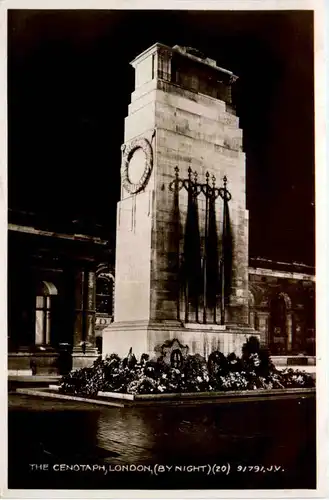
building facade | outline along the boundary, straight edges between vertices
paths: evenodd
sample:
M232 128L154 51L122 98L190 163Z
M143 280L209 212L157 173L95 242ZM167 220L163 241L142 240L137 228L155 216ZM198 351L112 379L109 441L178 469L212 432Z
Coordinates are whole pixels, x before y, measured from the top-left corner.
M96 307L100 312L100 316L111 317L111 295L112 291L102 285L104 280L111 282L109 276L109 254L108 241L96 236L82 233L81 228L70 225L56 229L43 226L35 216L9 211L8 256L8 369L11 374L29 373L40 374L58 374L73 368L91 365L98 355L95 324L100 321L96 316ZM97 275L101 277L97 288Z
M113 322L115 274L106 241L91 236L49 232L27 225L9 224L8 301L8 373L58 374L68 369L91 364L102 351L102 331ZM259 332L261 343L269 348L274 358L307 358L306 364L314 362L316 344L315 337L315 283L314 268L301 264L281 263L258 258L250 258L249 273L249 325ZM64 353L69 353L69 361L65 363Z
M249 270L249 321L260 333L262 343L268 347L273 355L298 355L315 356L315 282L314 269L308 266L300 264L290 264L270 261L265 259L255 259L251 258Z
M261 343L269 349L273 357L307 357L309 362L313 364L316 351L315 324L315 281L314 268L301 264L282 263L260 258L251 258L249 269L249 325L259 332ZM114 313L113 304L105 311L100 309L96 310L96 337L98 341L98 346L101 346L102 330L113 321ZM108 293L109 298L114 296L114 273L109 273L107 279L113 288ZM98 287L104 286L101 282Z

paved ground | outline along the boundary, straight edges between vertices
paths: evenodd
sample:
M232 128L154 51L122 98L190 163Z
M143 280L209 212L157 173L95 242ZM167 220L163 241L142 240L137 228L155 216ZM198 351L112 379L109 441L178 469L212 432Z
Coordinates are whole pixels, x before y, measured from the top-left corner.
M315 488L315 398L287 401L275 401L192 407L111 408L81 403L44 399L12 394L9 397L9 487L14 488L188 488ZM44 471L36 471L31 464L46 464ZM61 463L64 467L74 465L77 470L58 470ZM131 469L138 465L140 471L122 470L125 465ZM86 469L86 465L100 467L91 471ZM161 465L166 467L162 473ZM244 468L254 466L252 470Z

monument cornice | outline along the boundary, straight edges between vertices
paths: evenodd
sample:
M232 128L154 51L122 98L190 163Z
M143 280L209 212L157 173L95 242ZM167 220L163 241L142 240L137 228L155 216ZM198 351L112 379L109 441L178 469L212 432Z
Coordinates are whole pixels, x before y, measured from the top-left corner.
M147 49L129 63L134 67L136 67L136 64L141 62L151 54L161 50L165 51L170 54L178 54L181 56L194 61L214 70L224 75L229 78L229 83L232 84L236 82L239 77L232 72L215 64L209 62L209 58L203 59L187 52L182 51L179 46L171 47L166 45L159 42L157 42Z

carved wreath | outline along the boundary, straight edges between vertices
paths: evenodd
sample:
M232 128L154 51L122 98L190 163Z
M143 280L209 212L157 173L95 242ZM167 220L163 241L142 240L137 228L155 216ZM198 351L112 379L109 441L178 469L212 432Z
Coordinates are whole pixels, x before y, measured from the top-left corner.
M135 194L142 190L146 185L149 179L152 170L153 164L153 154L152 147L149 141L144 138L140 138L131 141L128 146L124 148L123 152L122 161L121 174L122 180L122 184L125 190L131 194ZM144 171L138 183L132 183L129 178L129 163L135 151L140 148L142 149L145 155L145 164Z

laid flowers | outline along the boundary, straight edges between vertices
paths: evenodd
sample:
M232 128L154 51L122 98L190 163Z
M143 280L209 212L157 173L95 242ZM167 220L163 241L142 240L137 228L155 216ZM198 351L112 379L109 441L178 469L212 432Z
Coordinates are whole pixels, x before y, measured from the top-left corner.
M102 391L138 394L226 391L238 391L260 389L271 389L307 387L314 387L315 383L314 379L305 372L289 369L280 371L275 368L270 358L268 350L260 348L257 338L251 337L243 346L241 359L232 353L227 356L217 350L211 353L207 361L200 355L189 355L183 359L180 351L173 351L169 365L161 356L157 359L149 359L149 355L143 354L138 362L131 349L126 358L122 359L114 353L102 360L100 356L90 368L84 368L73 371L62 378L60 385L60 392L69 394L82 395L96 395L98 391Z

